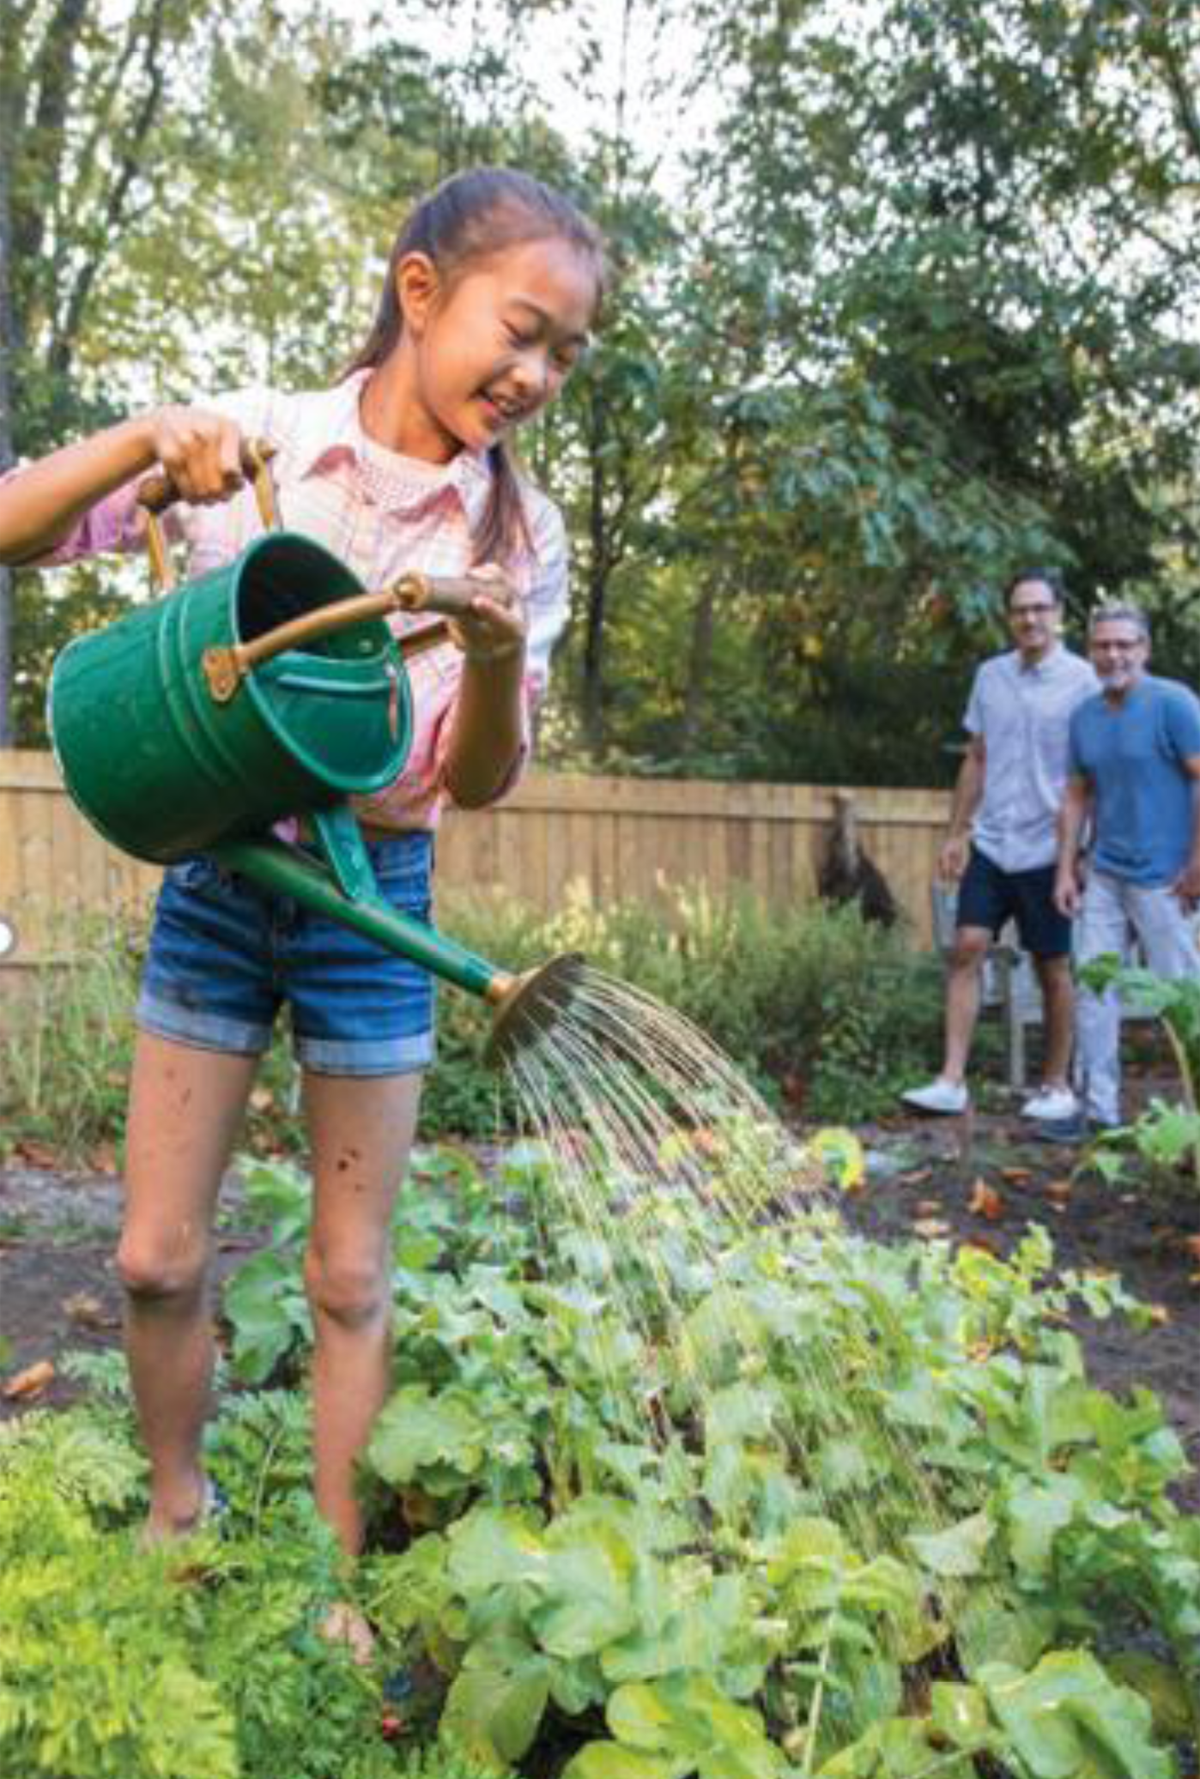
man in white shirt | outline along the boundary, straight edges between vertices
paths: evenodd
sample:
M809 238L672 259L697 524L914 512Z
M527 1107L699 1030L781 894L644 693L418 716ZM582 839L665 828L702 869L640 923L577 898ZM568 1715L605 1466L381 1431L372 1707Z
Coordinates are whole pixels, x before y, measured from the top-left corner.
M1078 1109L1069 1083L1074 1005L1070 964L1071 923L1054 904L1056 823L1067 780L1069 719L1076 706L1098 689L1092 666L1062 646L1062 587L1057 570L1036 567L1016 575L1005 591L1005 611L1016 648L983 663L977 671L964 720L970 739L955 789L949 831L938 861L941 880L959 885L954 944L948 962L943 1066L930 1084L904 1092L903 1101L919 1112L959 1114L970 1104L965 1074L980 1005L982 967L990 946L1010 917L1016 921L1021 946L1033 956L1044 1002L1044 1066L1042 1087L1021 1106L1023 1116L1039 1120L1070 1118Z

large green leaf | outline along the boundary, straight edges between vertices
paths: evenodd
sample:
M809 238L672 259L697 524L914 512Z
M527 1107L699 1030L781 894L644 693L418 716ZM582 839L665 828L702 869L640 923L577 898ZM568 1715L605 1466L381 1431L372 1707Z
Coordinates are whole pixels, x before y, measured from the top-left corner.
M1049 1653L1029 1675L998 1667L982 1669L977 1679L995 1715L1035 1779L1173 1779L1170 1756L1154 1748L1150 1740L1151 1712L1146 1700L1114 1682L1095 1658L1083 1651Z
M634 1627L637 1618L632 1595L632 1566L627 1549L619 1541L594 1534L592 1542L549 1552L544 1579L545 1602L531 1614L530 1624L540 1644L548 1653L567 1659L598 1652L623 1636Z
M691 1766L690 1758L677 1759L652 1755L611 1742L593 1742L578 1750L563 1770L561 1779L684 1779Z
M987 1512L980 1511L939 1533L911 1535L908 1541L922 1565L933 1574L956 1578L965 1578L979 1574L984 1566L985 1555L995 1533L995 1526Z
M480 1757L510 1763L521 1758L533 1744L549 1697L549 1674L547 1661L517 1640L497 1638L471 1648L449 1692L441 1723L443 1729Z
M475 1508L450 1530L449 1572L457 1587L470 1598L492 1589L524 1582L541 1585L547 1572L547 1555L542 1537L528 1517L514 1509Z
M1031 1576L1043 1576L1050 1568L1055 1538L1072 1521L1086 1492L1078 1480L1068 1475L1051 1475L1044 1482L1030 1483L1014 1488L1009 1495L1007 1506L1012 1556L1018 1568Z
M367 1462L387 1482L402 1486L420 1478L437 1494L444 1466L453 1472L459 1483L481 1471L488 1446L488 1429L469 1401L443 1394L437 1396L424 1384L411 1384L395 1392L377 1418L367 1450Z
M685 1673L649 1683L632 1683L617 1689L606 1708L609 1725L618 1740L642 1752L690 1758L703 1779L780 1779L786 1764L780 1750L767 1741L759 1713L731 1702L708 1676Z

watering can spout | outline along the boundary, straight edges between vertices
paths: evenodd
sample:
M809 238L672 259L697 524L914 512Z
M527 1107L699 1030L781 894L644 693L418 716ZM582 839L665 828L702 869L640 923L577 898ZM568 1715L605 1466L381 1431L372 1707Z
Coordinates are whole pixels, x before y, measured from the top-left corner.
M507 975L498 972L485 996L493 1006L493 1027L485 1052L486 1060L495 1065L508 1060L518 1051L533 1043L556 1024L576 997L584 962L581 954L570 953L554 956L539 966L519 974Z
M400 912L372 892L348 895L335 870L279 841L270 839L229 842L211 849L212 856L226 868L243 875L274 894L291 897L309 909L345 924L387 949L403 955L441 979L484 999L493 1009L493 1027L485 1052L489 1064L501 1065L552 1027L573 999L584 961L578 954L563 954L523 973L508 973L425 923ZM336 861L337 848L328 848Z

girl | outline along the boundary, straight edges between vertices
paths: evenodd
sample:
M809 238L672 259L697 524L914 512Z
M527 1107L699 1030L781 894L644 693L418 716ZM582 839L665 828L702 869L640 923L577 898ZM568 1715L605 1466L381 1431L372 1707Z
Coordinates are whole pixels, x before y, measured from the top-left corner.
M556 396L585 344L602 289L600 236L564 197L518 172L482 168L450 178L416 209L395 243L374 327L343 380L333 389L294 396L254 389L196 407L158 409L56 452L0 481L0 559L11 564L58 562L143 542L135 484L146 470L162 465L189 506L167 521L186 546L192 577L236 555L261 529L240 465L244 439L271 440L284 525L318 538L374 590L407 568L479 575L481 588L457 640L426 651L412 663L415 737L401 778L357 807L380 887L399 907L428 916L433 831L442 799L471 808L491 803L511 786L527 750L529 705L544 687L550 648L566 617L565 541L557 510L516 474L506 437ZM352 1471L388 1387L389 1219L414 1133L423 1070L432 1057L432 983L417 967L197 859L168 869L158 905L140 996L127 1137L126 1214L117 1263L127 1292L127 1354L152 1477L146 1537L167 1539L195 1528L211 1503L199 1453L213 1357L205 1288L215 1199L280 1000L289 1002L312 1155L316 1199L305 1274L315 1330L313 1369L315 1500L350 1554L363 1534Z

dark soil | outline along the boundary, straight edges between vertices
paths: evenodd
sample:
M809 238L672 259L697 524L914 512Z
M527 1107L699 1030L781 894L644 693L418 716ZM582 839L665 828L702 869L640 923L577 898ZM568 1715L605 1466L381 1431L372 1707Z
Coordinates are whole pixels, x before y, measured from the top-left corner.
M948 1119L901 1117L859 1133L868 1146L868 1186L843 1200L845 1217L855 1229L878 1240L944 1239L981 1246L1006 1258L1033 1224L1045 1228L1053 1241L1056 1272L1106 1272L1118 1275L1128 1292L1152 1310L1152 1325L1138 1331L1122 1316L1099 1321L1080 1306L1071 1316L1092 1383L1122 1397L1139 1385L1156 1393L1194 1468L1190 1477L1172 1491L1179 1505L1200 1513L1200 1189L1190 1176L1110 1186L1076 1149L1038 1142L1014 1107ZM1143 1078L1141 1097L1155 1084Z
M1197 1470L1176 1494L1181 1504L1200 1512L1200 1191L1188 1177L1129 1188L1109 1186L1071 1150L1037 1143L1004 1094L988 1111L953 1119L895 1118L860 1133L869 1151L866 1189L842 1200L849 1224L878 1240L944 1239L981 1245L1006 1256L1034 1223L1049 1229L1059 1270L1116 1272L1130 1292L1153 1309L1153 1324L1139 1332L1121 1318L1098 1322L1081 1309L1072 1318L1094 1383L1122 1396L1138 1385L1155 1391ZM68 1173L12 1160L0 1170L0 1419L33 1402L63 1405L77 1392L57 1367L68 1350L103 1350L119 1343L121 1296L113 1261L119 1214L119 1187L111 1173ZM48 1360L56 1372L37 1394L4 1396L22 1370ZM240 1232L219 1237L218 1272L223 1277L254 1244L254 1237ZM1143 1074L1142 1098L1157 1085Z
M121 1344L122 1294L115 1266L121 1195L119 1181L109 1173L64 1171L12 1161L0 1168L0 1422L30 1406L66 1406L82 1392L60 1366L66 1353L106 1351ZM216 1271L219 1282L258 1242L251 1235L218 1234ZM19 1388L23 1374L46 1361L55 1369L44 1385L27 1392ZM236 1183L231 1182L225 1197L236 1200Z

